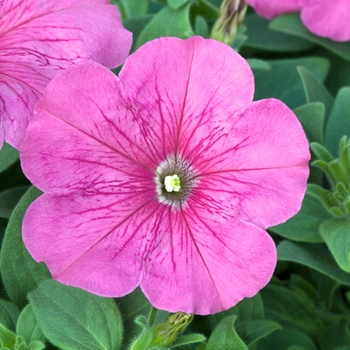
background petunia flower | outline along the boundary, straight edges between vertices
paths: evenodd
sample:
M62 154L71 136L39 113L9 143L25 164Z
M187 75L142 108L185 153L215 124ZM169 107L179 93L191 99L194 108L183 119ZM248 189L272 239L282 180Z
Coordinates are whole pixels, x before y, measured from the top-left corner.
M254 8L257 13L263 17L271 19L279 15L291 12L297 12L301 11L301 19L306 28L316 35L329 38L338 41L346 41L350 40L350 0L247 0L247 3Z
M127 58L118 78L105 68L95 63L83 64L65 72L53 79L39 103L21 148L21 161L25 174L44 194L29 207L23 222L23 236L26 247L36 260L46 262L54 278L63 283L83 288L99 295L113 297L125 295L139 286L155 307L173 312L178 311L201 314L215 313L231 307L244 298L253 296L270 281L276 262L276 248L265 228L283 222L299 211L306 188L309 156L308 143L301 126L292 111L279 100L269 99L253 102L254 84L252 72L244 59L225 44L196 37L184 41L174 38L162 38L148 43Z
M132 38L131 33L124 29L117 8L109 4L108 0L6 0L0 2L0 149L4 140L13 146L18 148L24 136L28 122L32 116L35 104L50 80L64 69L78 63L93 60L104 65L109 68L115 68L123 62L129 53Z

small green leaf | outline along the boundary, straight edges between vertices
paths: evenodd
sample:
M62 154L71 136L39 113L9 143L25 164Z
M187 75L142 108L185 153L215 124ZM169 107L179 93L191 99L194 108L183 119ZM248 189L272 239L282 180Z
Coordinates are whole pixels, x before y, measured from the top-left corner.
M16 334L20 336L24 339L27 344L29 344L35 341L45 342L46 339L40 327L37 322L36 318L32 309L31 305L27 305L22 311L19 317L18 322L16 328Z
M284 33L294 35L300 38L305 39L313 43L321 46L347 60L350 60L350 42L339 42L317 36L308 31L301 22L299 14L286 14L288 15L283 15L276 18L270 23L269 28Z
M176 10L168 6L164 8L153 17L152 19L145 27L138 38L136 46L137 48L149 41L161 37L168 36L172 36L180 38L187 38L191 36L193 32L190 22L189 16L189 12L191 4L190 3Z
M350 275L347 273L341 270L335 262L328 249L324 244L313 243L307 244L296 243L284 240L277 246L278 258L279 261L288 261L297 263L311 268L345 285L350 286Z
M50 274L45 265L36 263L27 251L23 243L21 230L23 217L27 208L34 200L40 196L41 192L34 187L31 187L22 198L14 210L10 218L5 234L0 254L0 265L3 282L6 290L9 296L20 310L27 304L27 293L36 288L41 281L50 278Z
M214 330L209 339L205 350L233 350L231 349L240 350L248 350L248 348L241 339L238 335L234 327L235 316L228 316L221 321Z
M1 349L7 347L11 349L13 348L16 342L16 334L7 329L6 327L1 324L0 325L0 337Z
M298 67L298 71L302 80L304 86L306 97L308 103L313 102L322 102L325 107L325 113L327 119L332 109L334 103L334 99L330 93L318 78L308 69L303 66Z
M102 350L119 349L121 345L123 330L121 317L114 300L97 296L80 289L63 285L53 280L46 280L34 291L29 294L29 301L38 322L45 336L50 342L64 350Z
M26 350L41 350L45 349L45 344L39 341L34 341L32 342L28 345Z
M0 172L1 172L5 170L17 161L19 157L18 155L18 151L5 142L2 146L0 144Z
M320 227L320 233L332 254L339 266L346 272L350 272L350 221L347 219L332 219L323 223Z
M301 210L293 217L283 224L268 228L269 230L281 236L294 241L318 243L323 241L321 236L319 234L319 226L326 220L331 218L331 216L318 199L313 196L307 191L302 204Z
M326 126L325 137L325 146L330 152L334 157L338 157L339 153L338 144L343 135L350 136L350 90L349 86L344 88L340 89L336 97L335 102L328 121Z

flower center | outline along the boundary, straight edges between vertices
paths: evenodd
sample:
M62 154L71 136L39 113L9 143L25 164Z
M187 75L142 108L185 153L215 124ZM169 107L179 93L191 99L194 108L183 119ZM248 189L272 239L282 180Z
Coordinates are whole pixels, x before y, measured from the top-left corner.
M176 191L174 192L179 192L181 188L181 184L180 179L178 176L179 175L173 174L175 175L169 175L165 177L164 183L166 191L171 192Z
M167 159L161 162L157 169L155 178L157 194L160 202L164 204L175 206L181 206L185 204L198 180L195 179L195 173L188 163L179 156L169 156Z

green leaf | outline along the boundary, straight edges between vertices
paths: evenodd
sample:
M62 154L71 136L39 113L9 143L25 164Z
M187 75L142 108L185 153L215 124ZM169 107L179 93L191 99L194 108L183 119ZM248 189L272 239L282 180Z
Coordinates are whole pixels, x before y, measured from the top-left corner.
M290 350L290 346L294 347L298 346L300 349L311 350L318 350L312 340L304 333L295 329L286 328L276 331L264 338L260 340L259 345L259 350Z
M323 223L320 227L320 233L336 261L340 267L346 272L350 272L350 221L346 219L332 219Z
M27 350L41 350L45 349L45 344L39 341L34 341L32 342L28 345Z
M349 321L346 319L342 319L338 324L329 326L322 334L319 340L320 345L322 350L333 350L337 347L340 347L350 343Z
M14 210L10 218L5 234L0 255L0 267L4 286L9 296L20 310L27 304L27 293L36 288L41 281L50 278L50 274L43 263L39 264L34 261L24 246L21 234L22 221L27 208L35 199L39 197L41 193L38 189L31 187L20 201Z
M137 48L149 41L161 37L168 36L172 36L180 38L186 38L190 37L193 33L189 18L189 12L191 4L189 2L188 4L176 10L168 6L164 8L153 17L152 19L145 27L138 38L136 46Z
M195 21L195 28L194 30L196 35L201 36L204 38L208 38L209 36L209 29L207 21L201 16L196 16Z
M18 159L19 158L18 151L6 143L3 143L2 147L0 150L0 172L4 171L5 170L10 166L15 163Z
M350 90L349 86L344 88L340 89L336 97L335 102L328 121L326 126L325 137L325 146L335 158L339 156L339 147L338 147L340 139L345 135L350 137Z
M18 322L16 328L16 334L22 337L28 345L29 343L36 341L45 342L46 339L39 325L32 309L31 305L27 305L22 311L19 317Z
M23 187L17 187L8 189L2 192L0 192L0 217L2 218L9 219L10 216L14 208L19 201L20 199L23 195L28 189L29 188L25 186Z
M306 57L304 58L291 59L269 60L265 61L270 65L271 70L254 70L255 82L256 89L254 99L257 100L265 98L274 97L281 100L286 103L289 107L293 109L307 103L303 85L297 70L298 65L308 68L321 82L325 79L329 68L329 63L326 59L319 57Z
M256 294L254 297L250 298L245 298L241 301L234 307L230 309L237 317L237 320L242 321L256 320L263 319L265 316L264 311L264 307L262 299L260 294Z
M130 350L140 350L149 349L149 345L150 346L153 339L153 334L152 330L149 325L146 318L143 316L139 316L135 319L135 323L142 328L142 330L139 336L133 343L130 348Z
M269 28L283 33L294 35L300 38L305 39L313 43L321 46L347 60L350 60L350 42L337 42L326 38L322 38L318 36L313 34L306 29L301 22L299 14L286 14L288 15L283 15L276 18L270 23Z
M325 111L326 119L330 113L334 103L334 99L330 93L318 78L308 69L303 66L298 67L298 71L302 80L304 86L306 97L308 103L313 102L322 102L325 107Z
M176 10L183 6L191 0L167 0L168 5L174 9Z
M136 288L133 292L121 298L116 299L118 306L120 311L123 316L123 320L125 328L124 337L124 344L130 344L132 340L136 335L140 333L140 328L136 325L134 321L136 317L141 315L147 317L151 309L151 305L140 289L141 288Z
M200 334L190 334L182 336L181 336L177 339L176 339L174 343L171 344L171 349L186 345L203 342L206 340L206 337Z
M53 280L46 280L34 291L29 294L29 301L38 322L44 334L50 342L64 350L99 350L103 349L108 350L112 349L118 350L122 342L122 334L123 330L121 316L115 303L112 299L104 298L94 295L80 289L63 285Z
M148 15L137 17L132 17L128 19L126 19L123 23L125 28L133 33L133 42L132 46L131 51L132 52L136 50L136 43L141 33L149 22L153 19L154 15L152 14L153 15ZM113 71L117 72L118 68Z
M328 249L324 244L315 243L305 244L291 242L284 240L277 246L278 258L279 261L286 261L293 262L307 266L345 285L350 286L350 275L344 271L340 270L338 266L335 262Z
M7 329L6 327L1 324L0 325L0 337L1 349L7 347L11 349L13 348L16 342L16 334Z
M263 320L255 320L237 321L235 325L236 326L236 330L240 337L244 340L245 344L249 347L258 340L277 330L283 328L279 324L273 321L267 320L261 319Z
M269 23L271 22L263 18L254 14L247 15L243 23L247 28L247 33L248 40L244 43L243 47L278 52L298 52L311 49L314 45L308 41L298 38L294 36L287 35L283 33L279 33L269 29Z
M301 106L295 109L294 112L297 116L302 125L307 137L310 142L317 142L321 144L323 143L323 135L325 115L325 108L323 103L319 102L312 102Z
M0 299L0 324L4 325L7 328L11 330L15 330L15 328L19 314L19 310L18 309L13 303L6 300Z
M212 5L212 0L207 1L205 0L195 0L197 1L192 1L191 16L191 18L195 18L196 16L200 16L204 18L207 22L212 22L216 21L219 15L219 8L222 0L218 0L217 3L213 3Z
M318 337L321 333L325 326L324 325L315 309L314 305L310 299L290 290L282 285L270 284L260 291L265 306L266 318L273 320L279 323L284 327L294 328L304 332L312 337Z
M112 0L112 3L116 3L123 17L123 19L127 19L131 17L135 17L142 16L147 14L148 6L148 0Z
M301 209L296 215L283 224L268 228L269 230L281 236L294 241L318 243L323 241L319 233L319 226L326 220L332 218L332 217L324 207L317 199L306 192Z
M221 321L214 330L209 339L205 350L233 350L231 349L240 350L248 350L248 348L240 338L237 333L234 327L235 316L228 316Z
M253 59L247 59L247 61L249 65L252 70L257 69L269 70L271 69L269 63L263 60L259 59L255 59L251 58Z

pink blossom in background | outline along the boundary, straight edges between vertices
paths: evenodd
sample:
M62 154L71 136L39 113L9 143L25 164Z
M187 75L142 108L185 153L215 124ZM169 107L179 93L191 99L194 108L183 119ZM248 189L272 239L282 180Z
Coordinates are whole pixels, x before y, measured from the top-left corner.
M253 75L245 60L225 44L197 37L186 40L163 38L149 42L127 58L118 78L105 68L95 63L87 63L68 70L52 80L38 105L20 150L22 166L26 175L44 194L29 207L24 219L23 234L25 245L36 261L45 261L56 280L103 296L118 297L129 293L139 286L155 307L173 312L180 311L199 314L215 313L230 308L245 297L253 296L270 281L276 262L276 248L265 228L284 222L299 210L306 188L309 156L308 143L300 124L291 110L280 101L273 99L252 102L254 91Z
M61 71L75 64L91 60L98 62L109 68L115 68L123 62L129 53L132 38L131 33L124 29L117 8L109 4L109 0L6 0L0 2L0 149L4 140L16 148L18 148L24 136L28 122L32 116L35 104L50 80Z
M350 0L247 0L248 4L253 7L260 16L270 19L282 14L301 11L301 19L306 28L316 35L329 38L336 41L346 41L350 40Z

